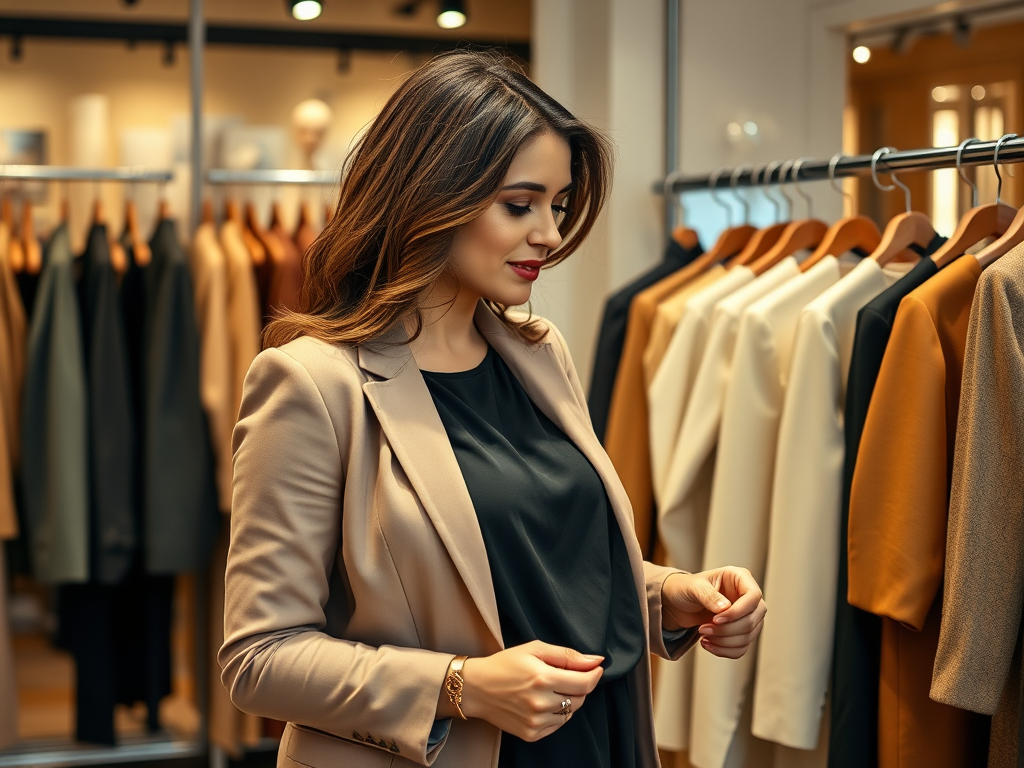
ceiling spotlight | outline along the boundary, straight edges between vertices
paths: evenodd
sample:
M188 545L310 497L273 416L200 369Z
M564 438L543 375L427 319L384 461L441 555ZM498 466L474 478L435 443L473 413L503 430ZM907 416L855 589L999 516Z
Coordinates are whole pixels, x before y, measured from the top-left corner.
M855 62L863 64L870 60L871 56L871 50L867 46L859 45L853 49L852 55Z
M444 29L453 29L461 27L467 23L467 16L465 10L465 4L463 0L442 0L441 4L440 11L437 17L437 25Z
M314 19L320 16L322 12L322 4L321 0L287 0L287 5L289 6L291 14L296 20L302 21L306 21Z

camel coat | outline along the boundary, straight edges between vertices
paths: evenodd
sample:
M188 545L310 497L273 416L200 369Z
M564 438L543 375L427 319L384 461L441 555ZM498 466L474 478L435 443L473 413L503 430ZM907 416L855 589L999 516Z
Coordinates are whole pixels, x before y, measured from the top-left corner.
M461 472L428 391L401 333L395 332L378 344L355 347L333 346L305 337L259 354L246 379L240 418L236 427L231 541L226 576L225 643L220 654L224 682L237 706L246 711L289 722L282 740L278 766L432 766L468 768L496 766L501 732L483 720L455 721L439 744L428 744L444 677L453 655L488 656L504 648L484 541ZM643 562L633 530L629 500L593 430L582 388L561 336L551 325L541 343L527 347L481 304L475 324L516 375L531 398L587 456L602 479L626 543L651 649L664 657L679 657L696 639L693 633L669 650L662 636L661 587L673 570ZM646 654L630 675L641 767L658 766L653 728L650 669Z

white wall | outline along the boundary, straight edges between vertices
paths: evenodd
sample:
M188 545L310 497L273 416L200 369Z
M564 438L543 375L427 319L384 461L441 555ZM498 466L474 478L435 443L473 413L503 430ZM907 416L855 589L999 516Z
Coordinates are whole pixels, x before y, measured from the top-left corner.
M938 10L940 4L907 0L682 0L681 49L680 170L692 173L710 172L717 167L802 157L828 158L841 149L848 53L846 32L853 24L920 15ZM659 204L649 185L662 176L664 47L664 0L533 0L533 73L538 82L579 115L604 129L618 145L615 188L601 229L593 234L585 250L542 278L534 308L554 320L564 332L584 379L589 376L602 297L659 260L663 238ZM704 193L686 196L686 222L700 232L707 247L726 224L724 211ZM814 215L827 219L841 215L842 199L823 182L804 185L814 201ZM726 128L731 121L758 123L758 142L730 142ZM775 212L760 194L751 192L753 224L769 223ZM943 12L981 3L955 0L941 3ZM795 196L795 216L805 216L803 200ZM741 214L735 204L734 222Z

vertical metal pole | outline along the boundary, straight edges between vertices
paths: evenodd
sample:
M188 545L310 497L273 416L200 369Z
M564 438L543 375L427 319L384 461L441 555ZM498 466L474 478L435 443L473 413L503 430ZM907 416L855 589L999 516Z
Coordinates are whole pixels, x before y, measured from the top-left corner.
M190 0L189 39L191 89L191 159L190 202L190 236L198 226L200 218L202 187L202 114L204 67L204 52L206 33L203 12L203 0Z
M679 169L679 114L680 92L680 10L681 0L666 0L666 35L665 42L666 58L665 81L665 178ZM664 218L666 239L670 237L674 226L675 208L674 196L666 193L664 203Z

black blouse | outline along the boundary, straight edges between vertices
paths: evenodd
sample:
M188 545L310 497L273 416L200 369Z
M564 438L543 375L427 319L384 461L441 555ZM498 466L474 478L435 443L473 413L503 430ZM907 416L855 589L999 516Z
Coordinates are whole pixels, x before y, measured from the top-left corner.
M580 450L537 408L501 357L490 347L483 362L472 370L456 373L422 372L461 469L478 518L488 556L505 647L538 640L605 657L602 681L565 725L546 738L532 744L503 733L499 768L521 768L549 765L584 765L602 768L631 768L637 764L633 714L626 677L644 654L645 644L641 611L624 540L600 477Z

